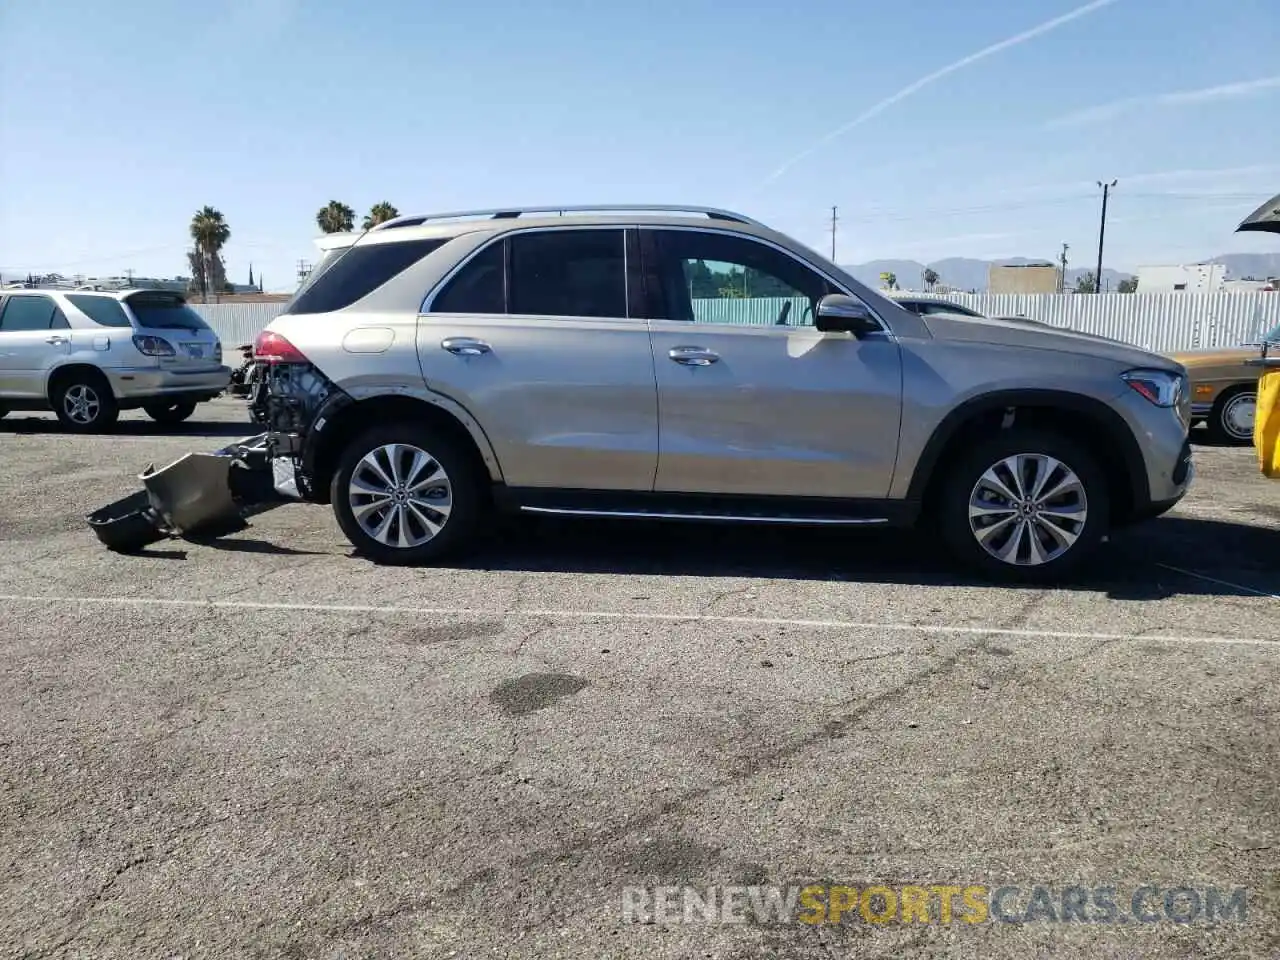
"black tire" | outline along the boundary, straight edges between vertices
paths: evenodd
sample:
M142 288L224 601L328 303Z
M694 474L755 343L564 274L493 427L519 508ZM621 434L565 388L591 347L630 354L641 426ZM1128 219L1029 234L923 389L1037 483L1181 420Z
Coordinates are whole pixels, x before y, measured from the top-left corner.
M987 578L1008 581L1046 583L1060 580L1077 569L1100 544L1110 528L1110 497L1106 479L1094 456L1074 441L1051 431L1014 428L999 433L960 452L955 462L939 465L948 473L930 510L950 551L958 560ZM1048 519L1028 524L1013 552L1018 563L1000 559L983 546L970 522L970 501L977 494L979 482L986 472L1006 459L1025 454L1051 457L1074 473L1083 491L1084 523L1054 520L1052 526L1076 537L1057 557L1051 557L1055 540L1047 531ZM1012 523L988 535L989 545L996 551L1013 541L1012 533L1020 523L1015 509L1009 511ZM1049 501L1047 505L1062 508L1081 501L1075 493ZM992 527L1006 516L1002 513L975 522L982 528ZM1040 546L1043 556L1053 558L1031 564L1032 546ZM1049 488L1064 475L1056 472L1046 479ZM992 509L1003 509L1003 503L992 501Z
M1252 401L1256 408L1257 385L1247 385L1243 384L1223 391L1215 401L1207 421L1207 427L1210 439L1217 443L1236 446L1253 445L1252 428L1243 433L1235 424L1236 420L1235 416L1241 405Z
M109 431L118 420L119 409L108 380L96 370L76 370L59 376L51 391L50 401L58 419L67 430L78 433L99 433Z
M153 402L143 406L144 411L156 422L164 424L176 424L187 420L194 412L197 404L188 402Z
M472 456L455 438L445 433L413 423L395 423L368 429L349 444L340 457L330 487L330 502L339 525L357 552L379 563L401 565L428 564L473 545L477 539L485 506L484 487ZM430 539L405 547L383 542L367 531L355 515L350 493L351 481L366 456L391 444L407 445L426 453L444 472L451 496L451 507L439 530ZM442 514L422 507L425 501L418 501L418 517L410 516L406 525L410 541L425 534L427 528L417 519L425 515L438 522ZM375 509L368 515L371 524L387 519L386 511ZM394 518L388 530L388 539L396 539L401 521ZM439 491L439 487L424 489L427 505ZM367 482L377 477L368 469L361 469L361 478ZM406 460L402 465L402 475L409 468Z

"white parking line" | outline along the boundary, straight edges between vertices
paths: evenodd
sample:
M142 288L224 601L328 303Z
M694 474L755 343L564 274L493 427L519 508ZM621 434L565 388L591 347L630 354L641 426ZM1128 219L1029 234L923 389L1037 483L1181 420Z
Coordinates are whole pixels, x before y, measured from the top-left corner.
M0 594L0 604L109 606L314 613L321 614L362 614L392 616L442 616L480 618L514 618L596 620L715 624L749 626L778 626L908 633L937 633L954 635L1098 641L1135 641L1180 644L1221 644L1270 646L1280 650L1280 640L1244 637L1212 636L1182 636L1026 629L923 623L865 622L848 620L791 618L567 609L493 609L292 603L140 597L70 597Z
M1189 570L1158 562L1156 566L1194 578L1208 582L1242 591L1266 598L1280 600L1280 595L1265 592L1250 587L1219 579Z

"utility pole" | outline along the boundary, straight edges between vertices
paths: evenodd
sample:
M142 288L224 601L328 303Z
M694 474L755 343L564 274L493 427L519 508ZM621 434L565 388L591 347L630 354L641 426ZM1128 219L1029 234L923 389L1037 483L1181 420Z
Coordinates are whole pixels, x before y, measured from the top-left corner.
M1109 184L1098 180L1097 184L1103 191L1098 248L1097 267L1095 277L1095 293L1100 293L1102 289L1103 250L1108 199L1110 189L1115 187L1118 181L1113 179Z
M1058 293L1061 294L1065 292L1065 288L1068 264L1067 254L1069 246L1065 241L1062 245L1062 250L1060 256L1060 272L1058 284Z
M831 252L831 259L833 263L836 261L836 246L837 224L838 219L837 210L837 206L831 207L831 226L830 228L832 237Z

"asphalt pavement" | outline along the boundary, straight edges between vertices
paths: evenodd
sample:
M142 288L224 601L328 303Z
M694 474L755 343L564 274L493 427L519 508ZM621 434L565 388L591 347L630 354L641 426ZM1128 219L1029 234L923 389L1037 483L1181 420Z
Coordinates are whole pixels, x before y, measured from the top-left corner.
M83 523L86 512L136 489L141 469L254 432L238 401L216 400L178 430L127 414L115 436L67 437L50 417L12 415L0 423L0 864L0 956L35 958L373 957L778 958L1278 957L1280 947L1280 486L1259 477L1251 449L1196 446L1197 484L1171 515L1115 537L1081 582L1056 590L990 586L956 573L927 532L867 534L543 521L512 526L469 558L441 568L381 568L353 555L326 507L294 504L259 516L244 533L207 543L168 540L135 557L106 552ZM689 887L703 899L726 887L832 890L881 890L839 924L658 916L658 886ZM871 920L907 887L1013 889L984 922ZM1063 906L1063 889L1118 889L1119 917L1082 922ZM1247 890L1244 910L1209 923L1206 891ZM1130 910L1132 891L1148 888L1149 914ZM1044 886L1053 916L1031 906ZM628 895L653 908L628 915Z

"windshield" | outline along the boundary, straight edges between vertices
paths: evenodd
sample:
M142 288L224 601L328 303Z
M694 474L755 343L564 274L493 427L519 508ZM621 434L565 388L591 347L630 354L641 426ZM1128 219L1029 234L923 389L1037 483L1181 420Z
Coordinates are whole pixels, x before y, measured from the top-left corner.
M1280 324L1278 324L1263 334L1262 339L1265 342L1280 342Z
M180 297L174 295L156 294L137 294L128 298L127 302L136 317L140 327L154 329L185 329L196 331L211 329L199 314L195 311Z

